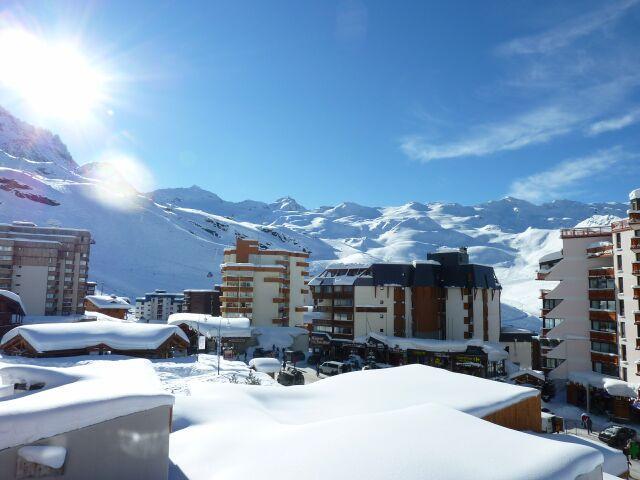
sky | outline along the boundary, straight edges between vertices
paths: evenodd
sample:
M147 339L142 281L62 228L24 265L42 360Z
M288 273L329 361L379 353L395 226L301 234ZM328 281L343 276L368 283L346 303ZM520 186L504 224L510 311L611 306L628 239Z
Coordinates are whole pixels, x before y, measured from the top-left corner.
M3 52L23 52L17 40L0 52L0 104L21 118L60 135L78 164L124 157L137 167L126 170L132 183L141 190L197 185L233 202L248 199L270 202L287 194L309 208L349 201L375 206L437 201L471 204L513 196L537 203L563 198L584 201L625 201L628 192L640 185L640 0L584 1L318 1L126 1L4 0L0 5L0 30L24 29L49 45L70 41L88 64L100 72L99 94L92 97L90 114L75 116L57 100L39 110L33 91L25 96L18 83L3 83ZM59 91L47 83L46 98L62 99L85 92L82 75L73 75L77 85ZM49 62L39 79L56 78L57 62Z

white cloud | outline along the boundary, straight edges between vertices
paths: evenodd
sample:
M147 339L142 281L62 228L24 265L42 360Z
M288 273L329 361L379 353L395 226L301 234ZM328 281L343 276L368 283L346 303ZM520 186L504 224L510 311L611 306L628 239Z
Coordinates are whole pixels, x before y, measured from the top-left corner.
M636 109L622 116L607 119L596 122L589 126L586 134L593 135L598 135L605 132L617 130L624 128L640 120L640 109Z
M577 39L588 35L604 27L618 19L628 9L637 4L639 0L623 0L608 5L602 9L584 14L540 34L514 39L502 45L497 49L498 53L507 55L545 53L567 46Z
M555 137L568 133L583 117L557 107L548 107L535 110L501 123L482 126L466 138L443 144L433 144L429 142L422 136L408 136L401 143L401 150L412 159L427 162L434 160L467 156L481 156L501 151L516 150L528 145L546 142Z
M617 147L597 152L593 155L564 161L550 169L516 180L511 184L509 195L518 198L534 202L559 198L564 198L587 180L607 170L620 161L632 157L620 148Z

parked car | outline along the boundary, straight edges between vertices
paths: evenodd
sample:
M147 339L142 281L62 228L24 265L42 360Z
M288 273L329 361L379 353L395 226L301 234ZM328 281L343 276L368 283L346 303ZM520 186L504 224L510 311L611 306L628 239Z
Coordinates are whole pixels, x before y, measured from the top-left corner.
M636 431L631 428L619 425L610 425L600 432L598 436L599 440L612 447L619 448L623 448L629 440L636 438Z
M285 370L280 371L278 375L277 382L284 386L299 385L304 385L305 381L303 373L299 370L295 368L290 367Z
M321 364L319 369L320 373L331 376L346 372L346 367L343 363L335 361L328 361Z

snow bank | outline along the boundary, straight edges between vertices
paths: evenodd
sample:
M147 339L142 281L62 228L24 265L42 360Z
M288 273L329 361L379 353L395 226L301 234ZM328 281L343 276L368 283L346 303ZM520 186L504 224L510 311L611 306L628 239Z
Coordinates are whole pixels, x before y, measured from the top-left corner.
M586 387L591 386L596 388L603 389L612 396L616 396L632 398L638 397L638 391L639 385L626 382L622 380L593 372L570 372L568 375L568 380L574 383L580 384Z
M255 369L256 371L264 373L275 373L279 372L282 366L280 361L278 359L265 357L263 358L255 358L249 361L249 366Z
M478 418L509 404L537 394L534 390L416 365L403 367L348 373L308 385L287 388L234 385L203 385L189 397L178 397L174 412L175 424L181 427L171 435L170 455L173 466L169 478L211 479L236 479L257 476L284 480L301 478L316 479L413 479L436 478L442 480L466 478L500 480L527 478L532 480L571 479L597 470L604 460L601 453L580 445L551 445L548 440L501 427ZM285 455L289 446L305 445ZM251 431L251 435L237 435L242 428ZM252 457L247 463L247 451Z
M26 315L26 311L19 295L11 291L0 289L0 296L2 296L14 302L18 303L24 314L25 313Z
M26 461L43 465L55 469L62 467L66 458L66 448L59 446L27 446L19 449L17 454Z
M20 392L0 400L0 449L20 445L122 416L161 406L173 405L173 396L163 391L160 383L149 361L142 358L112 361L86 361L73 367L59 368L24 365L19 366L0 363L0 379L17 383L44 383L43 389Z
M227 338L236 337L247 338L251 336L250 320L244 317L232 318L215 317L211 315L191 313L175 313L168 317L167 323L171 325L176 325L185 324L194 330L209 338L217 337L219 329L222 337Z
M148 350L157 348L173 335L177 335L188 343L187 335L178 327L171 325L143 324L123 322L93 321L89 322L40 324L18 326L6 333L0 342L3 345L18 335L25 339L39 353L56 350L68 350L85 348L103 344L118 350Z

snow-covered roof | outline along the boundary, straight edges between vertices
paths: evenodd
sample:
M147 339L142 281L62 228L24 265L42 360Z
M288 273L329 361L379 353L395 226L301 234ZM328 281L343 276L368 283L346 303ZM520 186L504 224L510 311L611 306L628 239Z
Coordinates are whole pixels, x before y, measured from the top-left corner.
M0 399L0 450L103 422L118 417L173 403L173 396L162 390L160 383L149 361L142 359L129 359L112 361L90 361L85 364L66 368L56 368L27 365L12 365L0 362L0 383L45 383L41 390L27 391Z
M629 193L629 200L631 200L640 199L640 189L635 189Z
M128 310L134 307L128 302L126 298L113 295L92 295L84 297L98 308L101 309L107 309Z
M529 375L538 379L542 381L545 381L545 376L543 372L537 370L527 369L522 369L510 374L508 378L511 380L524 375Z
M546 263L551 261L558 260L563 258L563 254L562 251L556 251L543 256L539 258L538 262L541 263Z
M275 373L280 371L282 365L280 361L275 358L264 357L262 358L254 358L249 361L249 366L255 369L256 371L264 373Z
M508 359L508 354L502 346L476 339L464 340L444 340L413 338L387 336L377 333L371 332L363 339L357 339L366 341L369 337L390 346L398 348L402 350L420 350L434 352L465 352L469 346L481 347L488 356L489 361L498 361Z
M181 312L172 314L168 317L167 323L170 325L176 325L185 324L194 330L209 338L213 338L218 336L218 329L221 336L227 338L233 337L238 338L246 338L251 337L251 333L250 320L245 317L230 318L220 317L215 317L211 315Z
M39 353L52 351L82 349L104 344L116 350L153 350L157 348L173 335L177 335L188 343L187 335L178 327L174 325L149 324L126 322L91 321L89 322L61 323L24 325L12 329L3 336L0 345L4 345L13 338L20 336L26 341Z
M586 387L591 386L596 388L603 389L612 396L616 396L632 398L636 398L638 395L638 389L640 385L626 382L617 378L610 377L594 372L570 372L567 379L571 382L580 384Z
M2 296L18 304L22 310L22 314L26 314L26 311L19 295L11 291L0 289L0 296Z
M480 418L508 405L539 393L533 389L515 386L419 365L348 373L303 386L284 388L277 386L254 387L230 384L199 386L198 395L177 397L173 418L184 427L171 435L170 459L184 476L194 480L216 478L247 478L255 475L258 464L261 477L291 480L306 475L313 479L330 478L338 480L357 478L415 480L429 478L448 480L473 478L480 480L510 480L523 477L532 480L575 479L582 475L596 474L603 462L602 453L582 445L554 444L549 440L495 425ZM306 445L296 450L291 461L274 462L273 458L281 458L283 445ZM251 435L237 435L239 423L251 429ZM251 452L251 462L246 461L247 452ZM421 446L417 455L415 445Z

